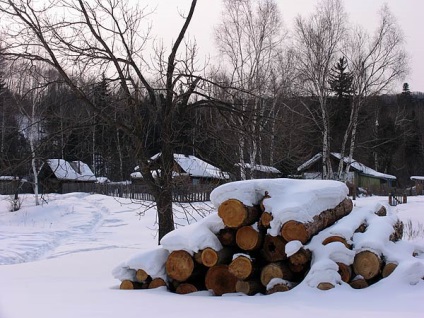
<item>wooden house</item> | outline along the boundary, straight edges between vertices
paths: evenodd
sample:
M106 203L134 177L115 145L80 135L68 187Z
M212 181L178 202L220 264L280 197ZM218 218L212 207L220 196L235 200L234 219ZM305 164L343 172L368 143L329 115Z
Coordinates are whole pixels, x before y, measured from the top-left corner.
M215 186L221 184L229 179L229 174L210 164L199 158L192 155L174 154L173 179L176 185L186 185L184 184L199 185L205 184ZM138 171L138 166L131 175L131 180L135 183L142 183L142 177L141 172ZM152 166L153 168L155 165L155 161L159 160L161 154L159 153L151 158ZM154 177L161 171L155 169L152 173Z
M355 160L352 160L349 173L345 176L344 180L354 188L360 188L367 192L374 193L382 193L389 192L391 188L395 187L397 178L395 176L379 172ZM302 174L303 178L308 179L322 179L322 154L319 153L298 167L297 171ZM331 153L331 161L333 170L336 174L341 157L340 153ZM348 162L348 157L343 158L344 168ZM335 175L333 179L337 179Z
M80 161L75 161L69 162L63 159L47 159L42 165L39 171L38 177L41 185L41 191L45 193L54 192L62 193L63 186L82 183L96 183L96 177L88 165Z

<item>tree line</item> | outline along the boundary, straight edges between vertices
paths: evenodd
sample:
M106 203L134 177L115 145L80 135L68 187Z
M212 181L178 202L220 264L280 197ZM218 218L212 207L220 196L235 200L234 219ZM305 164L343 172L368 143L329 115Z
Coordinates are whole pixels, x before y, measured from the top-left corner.
M390 93L407 73L408 67L402 32L388 6L383 6L378 14L379 24L372 33L351 24L340 0L321 0L310 16L297 16L292 31L284 26L276 0L224 0L222 15L215 25L215 44L221 58L205 65L199 62L197 43L186 35L198 1L192 1L169 48L158 42L153 42L148 18L152 11L147 7L114 0L29 2L24 1L0 0L2 27L0 53L0 171L2 175L36 176L40 162L47 158L81 160L89 164L97 176L104 176L114 181L127 180L135 166L139 166L144 180L154 195L158 211L159 239L173 228L172 199L173 153L194 154L230 173L234 179L254 178L256 173L247 166L268 165L280 169L284 175L296 174L296 167L317 153L323 153L323 178L343 180L350 167L340 164L336 172L330 164L330 152L337 152L350 159L354 158L382 172L395 174L405 186L410 175L423 174L423 136L422 95L412 94L406 82L399 94ZM152 163L151 156L160 152L159 162Z

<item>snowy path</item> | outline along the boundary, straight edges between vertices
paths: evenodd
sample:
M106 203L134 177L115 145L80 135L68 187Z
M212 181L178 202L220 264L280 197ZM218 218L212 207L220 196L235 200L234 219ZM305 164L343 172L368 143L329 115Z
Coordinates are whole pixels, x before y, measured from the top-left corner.
M134 222L140 224L135 208L126 202L119 202L103 196L77 193L62 196L50 195L47 202L38 207L28 206L23 213L13 213L9 211L5 199L0 206L0 257L0 265L28 262L48 258L53 258L73 253L96 250L125 247L140 247L135 238L122 239L116 236L116 228L125 228L129 226L128 218ZM25 198L24 207L31 204L31 198Z

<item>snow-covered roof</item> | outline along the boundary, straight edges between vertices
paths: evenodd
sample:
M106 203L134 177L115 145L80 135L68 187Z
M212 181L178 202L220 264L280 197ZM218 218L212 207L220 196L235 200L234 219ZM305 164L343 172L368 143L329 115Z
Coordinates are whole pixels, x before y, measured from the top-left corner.
M87 181L96 181L96 178L94 174L91 170L88 165L80 161L69 162L63 159L49 159L45 161L51 169L55 175L57 179L62 180Z
M353 169L358 171L365 175L366 175L382 179L387 179L396 180L396 177L392 175L382 173L375 170L353 159L352 158L351 166ZM322 158L322 155L320 152L297 168L298 171L301 171L309 167ZM339 153L332 152L331 155L336 158L340 160L341 158L341 154ZM346 164L349 162L349 157L344 157L343 160Z
M229 174L210 164L192 155L174 154L174 158L175 162L179 165L184 172L185 173L175 174L174 175L182 175L186 174L194 177L198 177L220 179L229 179ZM131 178L142 178L141 173L137 171L131 174ZM150 158L155 161L162 153L159 153Z
M413 181L422 181L424 180L424 176L412 176L409 178Z
M257 164L252 166L250 163L238 163L237 166L244 166L244 168L249 169L252 171L258 171L268 173L279 174L282 172L277 169L277 168L270 166L263 165L259 165Z
M14 176L0 176L0 181L8 181L19 180L19 178Z

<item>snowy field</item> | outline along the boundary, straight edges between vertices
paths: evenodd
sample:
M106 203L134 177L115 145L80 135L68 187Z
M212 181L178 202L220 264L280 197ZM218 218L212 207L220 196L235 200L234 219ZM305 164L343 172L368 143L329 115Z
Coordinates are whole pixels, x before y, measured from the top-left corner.
M65 318L85 317L89 318L181 317L187 318L210 317L323 317L424 317L424 279L413 286L395 274L365 289L356 290L345 284L324 292L307 286L299 286L288 292L269 295L244 296L237 294L228 294L221 297L213 297L206 291L185 295L172 294L162 287L154 290L119 290L120 281L113 277L112 270L123 261L143 251L157 246L155 209L149 208L147 201L143 206L124 199L117 200L108 196L75 193L63 195L47 195L42 206L35 207L30 196L24 197L22 209L17 212L10 212L10 196L0 196L0 318ZM408 197L409 203L390 208L407 224L403 240L424 250L424 196ZM210 202L177 208L176 222L183 226L215 211ZM354 210L378 202L386 205L387 197L368 197L355 200ZM424 263L424 252L416 257L418 263Z

